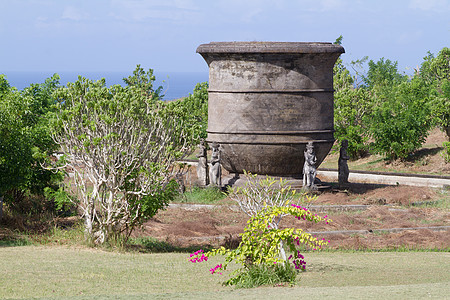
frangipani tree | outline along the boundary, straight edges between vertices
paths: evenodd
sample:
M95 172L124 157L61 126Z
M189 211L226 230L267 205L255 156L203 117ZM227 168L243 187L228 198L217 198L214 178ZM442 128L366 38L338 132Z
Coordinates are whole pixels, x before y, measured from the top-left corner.
M183 118L179 112L174 113L168 109L166 104L159 99L157 93L149 93L148 86L143 87L137 84L124 87L117 85L107 88L104 79L96 82L80 77L77 81L55 91L58 111L55 115L53 136L66 156L66 167L71 175L71 190L78 202L79 209L84 219L87 237L92 241L99 244L103 243L113 236L124 235L127 239L134 228L155 214L161 208L165 206L175 191L175 183L173 179L176 172L175 161L187 153L196 139L194 131L183 123Z

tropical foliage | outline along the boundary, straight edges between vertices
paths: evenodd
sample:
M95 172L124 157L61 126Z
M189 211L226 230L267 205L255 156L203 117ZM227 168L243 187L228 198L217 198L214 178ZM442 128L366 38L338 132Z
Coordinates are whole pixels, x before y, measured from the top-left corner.
M187 154L198 139L196 131L186 122L188 113L162 101L159 94L160 88L153 89L154 76L152 69L146 72L138 66L133 75L125 79L127 86L116 85L106 88L104 80L92 81L80 76L77 81L55 91L54 96L57 102L53 120L53 136L66 156L64 167L72 174L71 179L73 198L68 198L77 203L85 222L86 235L91 242L102 244L118 236L128 238L134 228L152 216L175 196L176 186L174 179L179 169L174 162Z
M58 148L57 144L52 140L49 129L48 114L54 101L51 95L59 83L59 77L55 75L47 80L42 84L33 84L21 91L11 87L4 76L0 74L0 194L12 212L29 215L55 211L56 208L52 199L45 199L45 188L51 188L58 189L58 184L62 178L62 174L58 172L53 172L42 167L42 163L49 158L47 154L55 152Z
M443 48L436 57L430 53L425 58L420 68L413 76L409 77L399 72L397 62L382 58L377 61L370 60L367 65L367 72L362 72L361 66L367 58L350 63L354 70L354 76L345 66L340 58L337 62L334 69L335 107L335 137L339 142L345 139L349 141L348 154L354 159L363 156L368 152L379 153L391 160L400 158L405 159L415 152L423 144L430 129L434 126L440 126L450 137L450 78L450 52L449 48ZM335 43L342 43L341 36Z

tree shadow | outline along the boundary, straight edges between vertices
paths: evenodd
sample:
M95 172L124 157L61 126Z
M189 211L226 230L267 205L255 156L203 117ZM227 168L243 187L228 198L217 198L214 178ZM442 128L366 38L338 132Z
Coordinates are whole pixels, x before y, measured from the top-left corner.
M204 250L206 252L214 248L209 244L202 244L185 246L179 246L175 245L168 241L161 241L155 238L151 237L140 237L138 238L130 239L127 245L127 249L137 251L143 253L192 253L200 249Z
M362 194L378 189L384 188L389 186L391 185L385 184L365 183L350 183L348 190L350 192L356 194Z
M349 271L353 271L357 269L356 267L345 265L335 263L335 264L315 263L311 263L308 268L307 270L310 272L336 272Z
M25 238L16 232L3 228L0 232L0 248L9 247L14 247L31 245L30 241Z
M324 185L329 185L331 188L330 192L335 192L339 191L346 192L353 194L362 194L378 189L388 187L393 185L384 184L368 183L362 183L352 182L348 183L346 187L344 188L339 188L339 184L334 182L323 182ZM328 192L326 189L324 192Z
M0 248L11 247L27 246L32 244L28 241L28 240L20 238L8 238L4 239L1 239L0 242Z
M423 148L416 151L407 157L406 161L411 162L415 162L424 158L428 156L432 156L437 154L445 148L439 146L438 147L428 148Z
M167 240L163 241L150 236L144 237L133 238L128 241L127 247L129 250L136 251L143 253L192 253L200 249L206 252L211 250L222 246L228 249L234 249L238 247L242 239L239 235L231 235L231 234L218 244L202 243L197 243L192 245L184 246L180 246L176 245L172 242Z

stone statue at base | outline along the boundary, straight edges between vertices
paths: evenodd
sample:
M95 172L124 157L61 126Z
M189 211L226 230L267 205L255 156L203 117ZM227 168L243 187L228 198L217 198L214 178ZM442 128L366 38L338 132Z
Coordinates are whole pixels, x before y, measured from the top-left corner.
M303 170L303 186L304 188L313 190L317 189L317 187L314 183L317 173L316 165L317 159L314 150L313 142L309 142L306 146L306 151L304 151L304 161L305 159Z
M347 153L348 144L348 140L343 140L341 144L339 160L338 161L338 179L339 187L346 187L349 183L348 179L349 175L349 170L347 161L349 160L349 157Z
M211 145L212 150L211 163L210 161L211 166L209 172L210 185L212 186L216 186L220 187L222 186L221 177L222 174L220 160L220 146L218 143L214 142Z
M210 183L209 182L207 158L207 150L204 139L200 139L199 149L199 153L195 156L198 158L197 171L197 175L199 183L202 186L206 186Z

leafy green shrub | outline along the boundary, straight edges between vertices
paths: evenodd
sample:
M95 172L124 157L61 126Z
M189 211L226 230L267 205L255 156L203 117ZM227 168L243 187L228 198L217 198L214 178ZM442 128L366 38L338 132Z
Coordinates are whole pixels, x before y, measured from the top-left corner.
M450 163L450 142L443 142L444 151L443 154L444 160L448 163Z
M41 165L59 148L51 137L47 115L51 110L51 106L55 101L51 94L59 86L59 77L56 73L53 77L49 78L42 84L33 84L20 91L10 86L5 77L0 74L0 195L5 196L4 200L13 214L24 215L28 216L27 220L34 216L54 213L57 209L53 199L45 197L44 188L57 188L63 177L61 172L56 172L44 169Z
M241 288L250 288L257 287L265 285L274 285L278 284L287 283L291 285L295 285L295 280L297 276L297 272L294 267L289 264L274 264L273 266L269 266L265 264L259 265L254 265L245 270L241 275L239 279L236 284L236 287Z
M338 59L334 68L334 78L335 100L334 105L335 137L339 142L346 138L349 143L348 152L351 158L357 158L362 155L368 150L385 155L389 159L405 158L421 146L429 130L432 125L438 126L445 132L450 140L450 48L443 47L436 56L429 52L423 62L412 78L398 72L398 62L382 58L376 62L369 60L367 73L362 75L362 86L357 82L358 70L366 58L351 63L356 75L352 76L343 64L342 60ZM342 36L337 39L336 43L341 44ZM368 140L374 140L369 145Z
M413 80L409 82L403 82L398 85L380 89L375 93L374 97L377 97L377 104L374 108L370 116L366 116L365 121L368 125L370 135L374 140L371 144L372 149L376 152L384 155L390 159L405 158L419 148L424 142L431 126L430 117L430 110L427 96L426 87L418 80Z
M208 85L207 81L202 83L198 83L195 87L192 94L187 97L175 101L171 101L166 103L170 111L175 114L179 118L183 120L184 128L186 130L190 130L192 134L198 137L197 144L200 138L206 139L207 135L206 131L208 120Z

